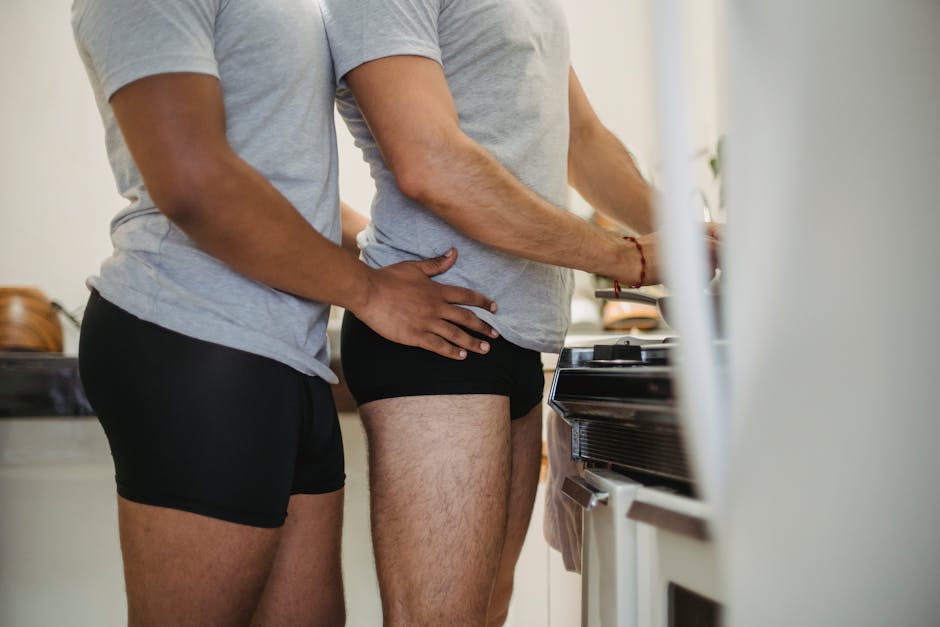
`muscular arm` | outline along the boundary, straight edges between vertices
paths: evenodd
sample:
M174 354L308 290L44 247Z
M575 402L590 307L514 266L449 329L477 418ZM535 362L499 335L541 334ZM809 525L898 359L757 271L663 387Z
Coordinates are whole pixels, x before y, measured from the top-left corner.
M632 157L625 147L601 122L591 106L573 69L569 73L569 92L570 136L568 162L569 182L591 206L641 235L653 232L652 197L650 187L640 174Z
M126 142L157 207L201 248L246 276L295 295L348 308L387 338L459 358L458 345L476 351L480 344L446 321L450 320L478 330L482 322L466 318L467 310L448 304L458 302L489 308L490 301L463 289L439 285L426 279L453 264L453 258L373 270L316 231L263 176L242 160L228 145L225 134L225 115L219 80L206 75L181 73L151 76L122 87L110 101Z
M230 148L225 137L225 118L218 81L210 77L196 74L167 74L144 79L119 90L110 101L132 155L158 208L191 237L197 245L241 273L276 288L317 301L334 303L351 308L361 308L363 296L355 287L370 283L369 270L310 226L294 208L262 175L253 169ZM322 281L323 275L341 277L334 281Z
M639 275L639 259L635 247L544 200L519 181L482 147L461 131L456 110L441 67L433 61L421 57L397 56L370 61L350 71L345 77L378 143L385 161L405 195L425 205L461 232L494 248L537 261L586 270L633 283ZM647 267L647 283L659 283L658 268Z

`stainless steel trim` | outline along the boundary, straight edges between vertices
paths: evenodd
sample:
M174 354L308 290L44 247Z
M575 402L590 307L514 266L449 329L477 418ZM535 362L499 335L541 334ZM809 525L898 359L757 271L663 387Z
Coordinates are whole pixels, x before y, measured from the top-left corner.
M621 300L646 304L657 306L659 303L659 299L644 293L635 291L628 289L622 289L618 293L611 289L599 289L595 291L595 297L611 300Z
M674 511L645 502L633 501L627 513L627 518L653 526L657 528L705 542L709 541L711 538L706 521L699 517Z
M563 408L556 404L555 400L555 392L558 381L559 373L559 368L556 367L552 378L552 382L550 386L548 397L548 405L560 416L568 422L569 422L566 416L566 413Z
M569 423L572 429L571 442L571 454L572 460L579 460L581 457L581 449L580 445L581 441L581 423L577 421L573 421Z
M609 498L609 493L598 490L582 478L574 475L565 478L562 488L562 493L568 498L580 506L587 511L593 510L598 504L602 504L606 506Z

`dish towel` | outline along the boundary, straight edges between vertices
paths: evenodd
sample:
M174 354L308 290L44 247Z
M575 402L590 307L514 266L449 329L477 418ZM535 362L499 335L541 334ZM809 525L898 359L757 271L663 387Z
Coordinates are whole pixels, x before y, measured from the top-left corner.
M565 477L580 474L584 464L572 460L571 449L572 429L557 413L546 407L545 419L546 423L548 456L548 478L546 487L545 506L543 525L544 536L550 546L561 552L565 568L571 572L581 573L582 521L582 509L562 494L561 490Z

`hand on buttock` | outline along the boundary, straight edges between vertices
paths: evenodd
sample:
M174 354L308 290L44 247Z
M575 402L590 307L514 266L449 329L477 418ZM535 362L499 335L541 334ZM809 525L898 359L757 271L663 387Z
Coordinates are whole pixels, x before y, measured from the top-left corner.
M493 338L499 336L495 330L469 310L458 305L467 305L495 312L496 304L490 299L472 290L460 287L446 285L432 281L430 277L440 274L452 267L457 257L457 249L450 249L445 255L427 260L401 262L373 271L366 304L353 313L372 329L387 339L400 343L425 349L453 359L465 359L468 351L484 354L489 351L489 343L471 335L463 329L469 329Z

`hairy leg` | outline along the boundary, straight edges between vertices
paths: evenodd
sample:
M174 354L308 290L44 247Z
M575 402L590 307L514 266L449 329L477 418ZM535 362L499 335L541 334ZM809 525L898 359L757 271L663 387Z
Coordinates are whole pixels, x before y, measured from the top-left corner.
M252 623L259 627L304 625L314 627L337 627L345 624L345 610L341 564L341 541L343 514L344 490L312 495L298 494L291 497L288 508L288 516L282 531L272 569Z
M506 535L499 563L495 586L488 611L487 626L496 627L505 624L513 589L514 571L528 530L538 484L541 465L542 437L542 408L540 404L522 418L512 421L511 426L512 449L510 486Z
M385 625L416 627L477 627L484 624L505 535L510 463L510 429L508 398L494 395L452 395L385 399L366 404L360 409L369 442L372 531Z
M118 497L119 526L128 601L128 623L130 627L159 626L232 626L248 624L259 599L272 564L280 531L237 524L183 511L140 504Z

